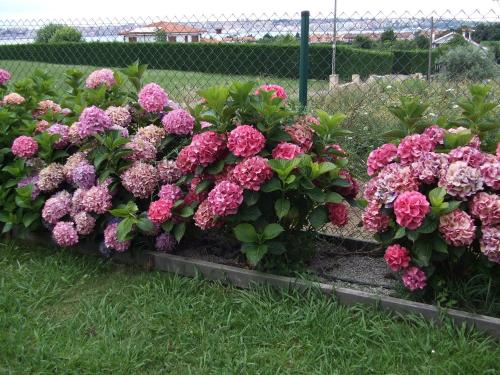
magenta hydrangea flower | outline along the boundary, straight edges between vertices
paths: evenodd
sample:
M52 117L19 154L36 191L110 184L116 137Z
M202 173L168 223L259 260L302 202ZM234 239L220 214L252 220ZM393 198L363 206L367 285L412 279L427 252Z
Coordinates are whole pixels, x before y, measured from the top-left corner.
M20 105L24 103L25 102L25 98L19 94L14 92L15 93L10 93L4 96L2 102L4 103L2 104L13 105Z
M214 213L208 200L204 200L198 207L193 217L195 225L201 229L205 230L213 228L217 226L217 218Z
M38 186L42 192L49 192L54 190L64 181L65 177L64 172L64 168L61 164L55 163L51 163L46 167L42 169L39 173L39 179Z
M33 138L28 136L20 136L15 138L12 144L11 148L11 152L16 156L24 158L28 158L33 156L37 153L38 149L38 145L37 141Z
M54 224L58 221L65 216L70 213L71 207L72 198L71 194L66 191L62 191L55 194L51 198L47 199L42 210L42 216L43 220L50 224Z
M80 115L77 125L78 132L81 138L84 138L104 131L110 128L113 124L111 118L101 109L95 106L90 106L92 107L85 108Z
M417 160L421 157L422 153L426 152L433 151L435 146L431 140L427 135L421 134L416 134L410 135L402 139L397 149L397 156L399 157L401 164L406 165L410 164Z
M468 146L459 147L454 149L449 152L448 156L450 163L457 161L462 161L467 163L470 167L477 168L482 165L485 160L483 153L479 150L473 147Z
M291 138L293 143L297 144L301 148L302 152L306 153L310 151L313 143L313 138L314 132L312 128L306 123L299 122L292 125L286 126L284 130Z
M158 84L154 83L149 83L144 86L141 90L138 95L138 101L140 105L145 111L150 112L161 112L166 105L168 101L168 97L166 93Z
M259 191L262 184L271 178L273 174L272 170L269 165L267 159L259 156L255 156L246 159L236 165L232 172L231 179L245 189Z
M152 124L144 127L140 127L134 137L134 141L139 140L146 141L152 144L156 147L160 146L161 142L167 135L166 131L161 127Z
M390 222L390 217L382 212L381 211L381 204L374 201L369 202L362 215L363 227L367 230L371 232L381 232L385 231L388 227Z
M431 140L435 147L439 144L443 144L444 142L444 135L446 131L442 128L437 125L430 125L432 126L426 128L422 134L426 136Z
M475 217L481 220L482 225L486 226L500 224L500 196L497 194L491 194L484 192L480 192L475 195L470 203L470 211L473 217Z
M397 146L393 144L388 143L381 146L371 151L368 157L367 162L367 172L370 177L397 159Z
M162 183L169 184L177 182L181 178L183 174L181 170L177 166L175 160L170 160L164 159L159 161L157 165L157 171L159 179Z
M0 85L6 85L6 84L11 78L11 74L7 70L1 69L0 70Z
M226 150L226 140L224 135L211 131L208 131L194 135L190 145L191 157L196 157L196 164L199 164L203 166L207 166L221 158Z
M448 159L446 154L442 154L433 152L426 152L421 155L419 159L411 164L412 171L415 177L419 180L425 184L433 184L444 174L447 169L449 164Z
M123 187L135 196L133 197L144 199L150 197L155 190L158 184L158 177L156 172L156 168L151 165L138 161L121 174L121 180Z
M482 227L482 236L480 242L480 249L483 254L488 257L489 260L493 262L500 263L500 226L492 226L490 227Z
M183 109L176 109L163 116L162 121L165 130L168 134L185 135L191 134L193 132L195 121L194 117L188 112Z
M457 161L450 164L438 183L438 186L445 188L448 194L463 200L479 191L483 189L483 181L479 170L470 166L464 161Z
M176 185L172 184L166 184L161 186L161 188L157 196L161 199L168 200L175 203L178 200L182 199L183 195L183 193L180 187Z
M288 160L293 159L303 153L300 147L294 144L286 142L280 142L272 151L272 157L275 159L281 159Z
M241 157L249 157L257 155L265 146L265 136L251 125L239 125L229 133L227 145L229 150L235 155Z
M47 133L51 134L52 135L58 135L59 139L55 141L53 145L55 149L61 149L66 147L69 143L69 127L66 125L56 123L51 126L47 129Z
M105 114L109 116L111 120L113 125L119 126L126 127L131 123L132 119L132 117L127 107L122 107L110 106L105 110Z
M256 90L256 95L259 95L260 91L263 90L261 91L273 92L272 98L279 98L283 100L287 99L287 95L284 88L282 86L274 84L265 84L258 87L260 88Z
M75 186L79 188L88 189L95 185L96 177L95 170L94 166L86 162L81 162L72 170L71 179Z
M239 207L243 201L243 189L238 185L228 181L222 181L216 185L208 194L208 203L210 204L215 215L222 216L226 216L236 214Z
M403 274L402 280L405 287L411 291L414 291L418 289L424 289L427 284L427 278L425 274L422 270L417 267L409 267Z
M348 170L344 169L339 172L339 177L343 179L350 184L348 185L350 186L336 186L334 190L340 194L345 198L349 198L354 199L357 195L359 191L359 184L351 175Z
M94 228L96 223L96 219L91 215L84 211L82 211L72 215L72 217L75 223L77 233L80 235L88 235L92 232Z
M97 186L94 186L87 190L82 200L81 204L85 211L98 214L103 214L110 210L112 206L112 197L107 186L101 185Z
M151 202L148 210L148 217L153 223L157 224L161 224L168 220L172 217L172 213L173 201L164 199L160 199L155 201Z
M348 222L348 213L347 206L342 203L326 203L326 207L328 211L328 216L331 223L339 227L345 226Z
M163 233L156 237L155 242L155 249L160 252L166 252L168 253L172 252L176 245L176 243L175 239L171 234L167 233Z
M487 162L479 167L480 173L485 185L495 190L500 190L500 160L495 162Z
M113 71L110 69L102 69L93 71L87 78L86 81L86 88L96 88L101 85L105 85L109 88L113 87L116 83Z
M396 222L400 225L411 230L414 230L420 227L425 217L430 210L430 206L429 203L424 195L416 191L411 191L409 192L404 192L397 197L394 203L394 211L396 218Z
M50 124L48 121L44 120L39 120L38 122L37 120L35 131L37 133L42 133L42 132L47 130L50 126Z
M410 166L403 166L393 163L385 167L379 174L375 180L373 190L373 196L367 199L373 199L385 205L390 206L400 193L418 190L419 184L412 171ZM367 188L372 188L371 186L367 186ZM365 190L365 195L368 193Z
M189 145L181 149L176 159L176 167L183 173L193 173L196 168L198 164L198 156L194 148Z
M475 232L476 228L473 220L464 210L457 209L448 214L441 216L439 223L439 231L447 244L458 247L461 246L466 246L471 245L475 237Z
M79 239L77 231L74 226L74 222L67 222L61 221L57 222L52 231L52 234L55 241L59 246L67 247L76 245L78 243Z
M114 222L107 225L104 231L104 240L105 246L109 249L113 249L118 252L122 252L126 251L129 247L132 241L118 241L117 231L118 223Z
M384 259L392 271L396 272L408 268L410 261L410 253L408 249L398 244L395 244L388 247L387 248L384 255Z
M125 144L124 148L131 151L131 153L125 157L125 159L135 161L154 161L156 158L157 151L154 145L147 141L140 139L134 139L134 140Z

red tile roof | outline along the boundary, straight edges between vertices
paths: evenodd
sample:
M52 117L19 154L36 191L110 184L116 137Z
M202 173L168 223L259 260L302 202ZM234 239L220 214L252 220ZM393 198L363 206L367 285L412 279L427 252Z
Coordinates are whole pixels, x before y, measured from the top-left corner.
M180 33L195 34L199 34L205 32L205 30L192 27L186 24L181 23L177 23L165 22L161 21L163 22L157 22L147 25L147 27L156 27L163 30L168 33Z

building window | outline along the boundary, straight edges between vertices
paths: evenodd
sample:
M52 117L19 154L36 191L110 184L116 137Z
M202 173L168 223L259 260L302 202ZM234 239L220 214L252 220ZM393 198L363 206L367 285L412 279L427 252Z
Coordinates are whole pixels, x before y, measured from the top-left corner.
M186 43L188 43L189 42L188 37L188 36L187 34L184 38Z
M137 42L137 37L129 37L129 41L130 43L134 43Z
M176 42L176 37L174 36L168 36L168 42Z
M192 42L199 42L199 36L197 35L193 35L192 38Z

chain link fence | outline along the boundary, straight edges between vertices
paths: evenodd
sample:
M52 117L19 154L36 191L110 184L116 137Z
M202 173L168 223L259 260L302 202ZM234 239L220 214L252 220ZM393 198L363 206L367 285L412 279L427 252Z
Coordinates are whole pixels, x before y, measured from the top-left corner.
M452 11L440 13L332 13L310 15L307 29L301 29L301 14L239 15L200 17L157 17L122 19L52 20L0 20L0 67L11 71L14 79L22 79L40 68L54 76L57 88L63 88L63 73L72 67L88 73L99 67L122 68L137 60L149 65L144 81L161 84L176 101L189 103L196 100L198 90L215 85L224 85L243 80L280 84L286 89L291 102L299 103L300 40L308 41L308 64L307 77L301 76L307 84L307 108L312 112L318 109L347 114L346 127L354 132L344 143L351 156L351 163L358 178L365 179L365 161L369 151L383 142L381 134L395 125L396 121L387 109L387 105L396 104L401 96L415 96L427 100L431 105L427 115L430 121L441 115L458 111L456 101L466 93L470 82L489 81L496 99L500 96L500 12L491 10L474 12ZM443 60L447 53L456 48L466 49L462 66L453 75ZM359 226L360 212L353 209L350 224L341 231L340 236L368 238ZM467 53L483 58L486 68L476 69ZM49 25L65 25L65 31L51 31Z

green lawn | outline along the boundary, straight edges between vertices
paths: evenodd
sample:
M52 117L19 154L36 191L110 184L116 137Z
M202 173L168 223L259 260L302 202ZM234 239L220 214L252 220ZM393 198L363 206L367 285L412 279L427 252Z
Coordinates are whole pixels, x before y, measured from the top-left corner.
M251 291L240 290L219 284L120 266L89 257L74 256L69 250L31 249L8 244L0 247L0 374L102 374L156 374L161 373L184 374L407 374L494 374L500 372L500 346L492 340L466 328L454 329L448 323L438 327L415 316L398 317L363 307L345 307L314 292L304 295L272 291L262 288Z

